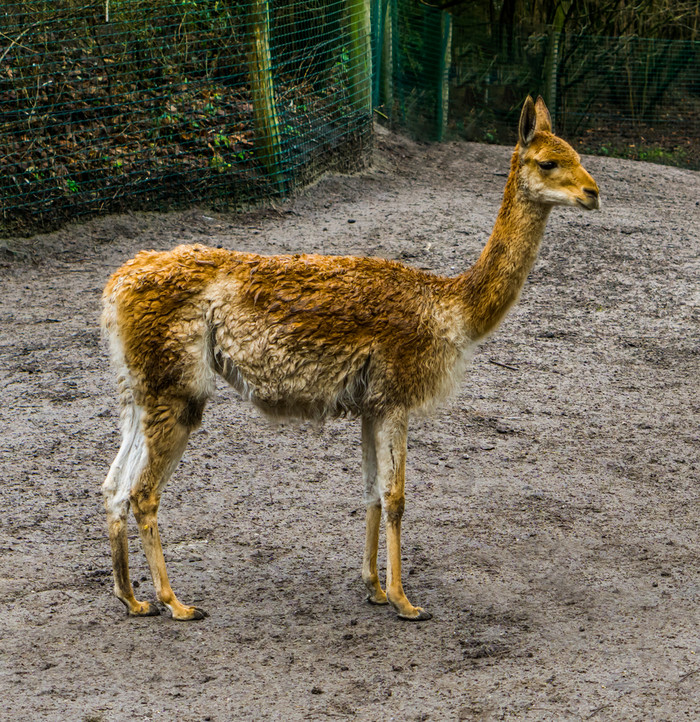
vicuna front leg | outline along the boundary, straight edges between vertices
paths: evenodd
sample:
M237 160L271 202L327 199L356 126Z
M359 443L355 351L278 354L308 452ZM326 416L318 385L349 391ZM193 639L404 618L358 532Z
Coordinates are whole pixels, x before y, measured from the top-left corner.
M417 621L430 619L432 615L421 608L413 606L404 593L401 578L401 524L405 503L405 470L408 415L404 410L392 413L374 423L374 440L376 452L377 472L377 488L380 494L380 500L386 523L387 549L387 571L386 594L389 602L396 610L400 618Z
M362 466L366 506L366 531L365 548L362 569L362 578L368 591L367 599L370 603L380 605L388 604L388 599L379 582L377 563L378 543L382 511L381 500L377 487L377 462L375 440L375 421L367 417L362 417Z

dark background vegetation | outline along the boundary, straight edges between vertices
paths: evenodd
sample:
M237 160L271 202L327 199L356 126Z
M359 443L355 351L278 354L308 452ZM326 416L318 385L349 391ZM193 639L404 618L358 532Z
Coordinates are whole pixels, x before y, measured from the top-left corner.
M347 52L347 16L344 0L276 1L270 17L269 50L273 65L277 111L275 120L280 138L276 172L271 173L268 160L257 151L249 70L254 49L253 14L264 2L237 3L214 0L111 0L109 7L101 0L24 0L7 4L0 12L0 192L5 230L20 233L54 226L75 215L182 206L205 199L219 207L234 207L280 195L330 169L355 170L365 162L370 126L349 102L355 80Z
M448 0L440 6L449 8L454 20L453 43L453 69L450 118L455 130L470 140L510 142L514 118L525 93L542 92L556 112L558 130L578 142L581 149L605 155L616 155L700 168L700 4L695 0L644 0L634 3L611 0L596 3L585 0L517 0L464 2Z
M352 60L352 35L348 18L363 3L352 0L249 0L243 3L218 0L56 0L14 0L0 8L0 236L25 235L59 226L70 218L132 209L163 209L205 202L215 208L244 207L287 194L328 170L354 171L367 164L372 146L371 115L352 101L362 75ZM637 3L566 0L501 1L371 0L375 118L424 141L450 137L510 144L522 100L527 93L544 95L555 119L555 128L582 151L700 168L700 3L696 0L642 0ZM255 37L250 20L264 7L269 14L269 50L276 108L270 125L280 137L273 164L262 153L251 78ZM391 88L378 88L381 43L388 27L391 52ZM445 76L449 78L449 108L443 104Z

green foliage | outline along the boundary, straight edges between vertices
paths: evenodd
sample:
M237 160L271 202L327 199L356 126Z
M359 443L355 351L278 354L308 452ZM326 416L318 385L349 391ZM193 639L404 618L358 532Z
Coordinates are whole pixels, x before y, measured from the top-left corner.
M608 157L622 158L681 167L687 167L689 163L689 155L687 149L678 146L666 147L650 144L631 144L618 141L613 143L601 144L596 144L581 147L582 152L591 153Z
M272 176L264 158L261 126L255 119L250 54L252 42L251 1L236 3L223 0L109 0L109 18L104 0L10 0L0 13L0 32L4 45L0 50L0 199L3 209L2 232L30 232L78 215L128 208L159 208L198 201L235 206L259 202L308 180L331 167L352 170L366 162L371 126L369 113L357 113L350 102L359 78L352 72L346 0L257 0L270 8L268 47L270 60L266 85L279 114L272 126L281 132L274 141L284 185Z

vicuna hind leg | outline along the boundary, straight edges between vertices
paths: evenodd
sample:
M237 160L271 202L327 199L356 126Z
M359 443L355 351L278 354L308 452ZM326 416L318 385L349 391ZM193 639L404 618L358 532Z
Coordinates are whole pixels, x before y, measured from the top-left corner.
M365 490L366 516L366 533L365 546L362 569L362 579L368 591L367 599L370 603L381 605L388 604L388 599L379 582L377 563L378 544L381 518L382 513L381 502L377 489L377 463L374 433L374 420L363 416L362 421L362 467Z
M161 401L151 405L144 416L143 428L146 441L147 459L143 469L130 492L130 500L159 601L167 606L176 620L202 619L207 614L197 607L184 605L178 600L171 587L167 574L157 522L157 514L162 490L171 475L183 453L191 430L199 424L204 402L196 400L170 399Z
M387 575L386 592L389 602L396 610L400 618L416 621L428 620L433 616L421 608L413 606L406 597L401 580L401 524L405 503L405 469L408 419L406 412L398 411L390 414L375 423L375 440L377 464L377 483L386 520L387 550Z
M114 593L126 607L129 614L133 616L148 616L160 614L158 607L147 602L140 602L135 597L129 573L127 526L127 517L129 506L129 496L135 477L139 475L146 459L146 447L141 425L141 410L130 401L122 407L122 444L102 487L106 508L113 567L114 583Z

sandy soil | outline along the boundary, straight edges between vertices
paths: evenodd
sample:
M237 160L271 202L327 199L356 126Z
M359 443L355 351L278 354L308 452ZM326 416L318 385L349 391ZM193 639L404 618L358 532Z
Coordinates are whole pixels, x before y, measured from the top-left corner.
M477 354L459 394L431 418L415 418L410 427L404 575L409 598L434 613L432 622L404 624L388 609L368 606L359 574L363 537L358 421L339 420L319 430L307 425L273 427L222 384L164 496L160 521L171 578L181 600L204 607L211 615L200 623L176 623L167 616L130 620L113 594L100 486L118 446L115 388L98 330L99 297L109 273L138 250L194 241L265 253L309 251L382 255L447 274L473 263L496 217L511 150L473 144L422 146L384 134L378 142L376 167L359 177L329 177L277 210L233 217L200 210L103 218L28 241L4 240L0 273L0 383L3 389L0 504L0 680L2 720L392 720L696 720L700 714L700 566L698 455L700 175L696 172L610 159L585 159L603 192L601 213L554 210L537 263L518 307ZM154 594L132 525L132 574L145 598Z

